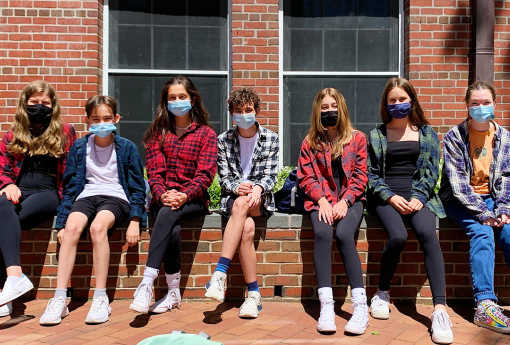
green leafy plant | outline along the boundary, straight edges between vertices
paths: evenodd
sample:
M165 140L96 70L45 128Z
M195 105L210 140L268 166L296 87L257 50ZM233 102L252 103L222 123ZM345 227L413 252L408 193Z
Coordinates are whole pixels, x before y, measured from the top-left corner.
M274 188L274 192L281 190L287 178L292 170L296 168L295 167L289 166L283 166L279 171L277 177L277 181Z

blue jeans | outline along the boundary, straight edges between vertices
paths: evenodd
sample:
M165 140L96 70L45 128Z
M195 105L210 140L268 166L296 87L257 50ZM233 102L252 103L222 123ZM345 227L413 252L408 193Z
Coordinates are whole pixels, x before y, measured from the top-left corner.
M451 218L465 230L470 239L470 267L473 291L475 302L485 299L497 300L494 290L495 247L495 240L497 240L503 252L507 264L510 264L510 225L506 224L502 227L493 227L481 224L470 212L467 208L461 205L453 196L450 201L445 204L446 213ZM490 210L494 210L494 200L488 195L481 196Z

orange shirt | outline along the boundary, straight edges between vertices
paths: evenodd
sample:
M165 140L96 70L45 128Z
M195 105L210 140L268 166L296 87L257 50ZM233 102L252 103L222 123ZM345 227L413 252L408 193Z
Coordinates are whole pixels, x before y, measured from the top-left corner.
M491 125L489 131L485 132L481 132L477 131L468 124L470 148L470 153L473 165L473 173L470 184L473 188L475 193L482 194L490 194L489 183L489 176L493 150L493 144L495 129L493 125Z

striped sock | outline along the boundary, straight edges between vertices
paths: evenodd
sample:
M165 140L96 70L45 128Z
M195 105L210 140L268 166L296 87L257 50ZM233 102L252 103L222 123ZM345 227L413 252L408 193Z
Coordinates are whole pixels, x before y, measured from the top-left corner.
M257 280L253 281L255 282L247 283L248 292L249 291L255 291L259 292L259 288Z
M215 271L219 271L225 273L226 273L229 267L231 260L224 257L220 257L216 267Z

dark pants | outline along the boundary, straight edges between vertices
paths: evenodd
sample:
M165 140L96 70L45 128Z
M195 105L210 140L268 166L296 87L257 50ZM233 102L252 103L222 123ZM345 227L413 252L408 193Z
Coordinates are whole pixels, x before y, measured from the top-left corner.
M424 254L425 268L432 292L434 305L439 304L445 304L445 271L443 255L436 233L436 221L435 214L425 206L419 211L408 215L402 215L394 208L388 204L376 206L375 211L383 228L388 234L389 238L383 251L381 263L379 289L387 292L390 288L390 284L400 260L400 255L403 250L407 240L407 231L403 219L404 218L410 222L411 226L417 237Z
M20 260L21 231L31 229L36 226L53 217L59 204L59 198L55 191L22 191L22 195L17 205L6 198L5 194L0 196L0 249L2 254L0 262L0 285L2 288L6 278L6 267L21 265Z
M178 210L173 210L169 207L163 207L157 212L156 221L153 228L150 241L148 258L146 266L151 268L158 269L164 260L165 274L173 274L179 272L181 267L181 248L180 231L181 233L180 219L186 216L198 217L207 213L207 207L199 200L193 200L184 204Z
M361 264L354 240L354 235L360 223L363 213L363 204L358 201L353 206L348 209L346 216L335 224L336 229L335 234L337 245L343 261L347 277L352 288L364 288ZM331 287L332 270L331 253L333 237L333 226L318 220L319 211L312 211L310 215L315 237L314 246L314 259L315 267L318 283L318 288L327 287Z

